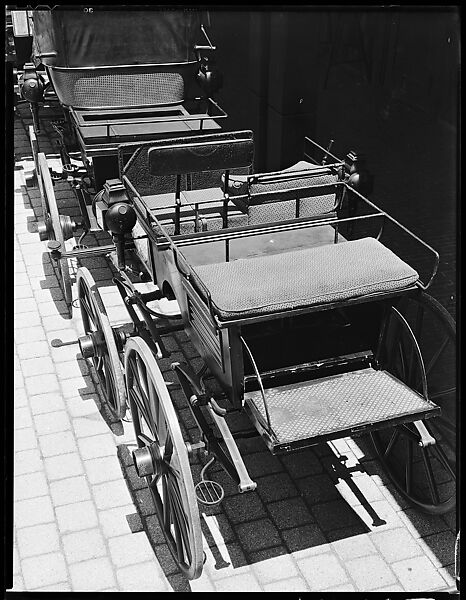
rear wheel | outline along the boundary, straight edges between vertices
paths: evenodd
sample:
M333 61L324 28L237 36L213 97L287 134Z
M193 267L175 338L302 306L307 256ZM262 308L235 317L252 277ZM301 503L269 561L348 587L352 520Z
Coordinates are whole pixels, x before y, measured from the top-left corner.
M382 344L381 365L418 393L426 397L441 408L441 414L422 421L419 428L412 423L404 424L371 433L378 456L399 492L422 511L433 514L443 514L452 510L456 503L456 411L457 405L456 382L456 337L454 321L438 302L426 294L420 294L416 297L403 299L389 316ZM418 430L425 426L424 436Z

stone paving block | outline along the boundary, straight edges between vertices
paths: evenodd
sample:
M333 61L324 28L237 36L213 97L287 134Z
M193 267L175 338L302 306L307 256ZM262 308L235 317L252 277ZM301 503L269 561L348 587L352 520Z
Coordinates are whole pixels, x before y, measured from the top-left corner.
M13 412L13 420L15 429L20 429L29 428L33 426L32 416L28 406L25 407L15 408Z
M27 428L14 431L14 444L15 452L19 452L37 447L37 441L36 434L33 428L29 427Z
M42 301L37 304L37 307L41 317L56 315L61 315L63 319L63 317L68 315L68 308L64 298L58 299L49 298L45 300L47 301Z
M165 543L165 538L161 528L159 520L157 515L150 515L144 519L148 537L152 544L161 544Z
M283 546L272 548L250 554L251 569L260 584L265 585L273 581L295 577L299 577L300 573L293 558L286 550Z
M280 500L286 498L290 498L298 496L299 492L288 474L284 473L279 473L272 475L268 475L260 478L256 478L257 486L256 490L263 501L267 503Z
M25 384L28 394L32 395L36 395L46 393L51 393L59 391L59 384L56 375L52 374L45 374L25 378Z
M15 389L22 388L24 388L25 384L24 378L23 377L20 371L15 371L14 376L14 385Z
M29 312L35 313L37 310L37 304L35 298L31 297L32 298L14 299L14 312L16 316L16 319L22 318L19 316ZM28 341L28 337L23 330L15 330L15 339L20 343ZM43 339L44 337L43 333L39 336L40 332L39 328L34 328L32 334L38 336L36 339ZM34 339L30 339L30 341L35 341Z
M22 563L22 571L25 585L27 590L33 590L42 587L47 586L67 580L68 574L64 558L60 552L53 552L25 559Z
M211 515L201 514L201 523L204 539L210 546L227 544L228 543L236 540L236 535L226 516L223 514L219 514Z
M316 524L311 524L293 528L282 532L280 532L288 549L291 553L304 551L307 553L319 553L323 551L327 551L329 548L327 541L321 529Z
M342 584L348 582L348 576L337 557L333 552L329 552L303 558L296 561L298 567L306 581L312 591L321 591L331 586Z
M55 371L55 367L50 357L46 356L46 357L37 358L33 358L28 360L23 360L21 363L21 367L23 374L26 378L32 376L54 373Z
M83 474L84 470L82 462L79 453L75 452L76 453L67 453L63 455L46 458L44 462L48 479L52 481Z
M262 591L260 586L252 573L244 573L239 575L235 575L228 578L215 581L214 586L218 592L247 592Z
M405 591L429 592L441 588L445 586L445 581L437 571L431 561L426 556L418 556L420 557L406 559L392 564L391 566L398 579L402 585Z
M315 520L302 498L293 498L268 504L267 509L270 513L274 522L279 529L286 529L303 525L314 522Z
M14 300L21 299L33 298L33 292L31 287L28 283L27 285L15 285L14 288Z
M75 452L77 448L76 441L72 432L70 431L60 431L60 432L39 436L39 444L44 457L54 456L68 453L69 452Z
M67 385L67 380L70 380L81 377L89 374L89 370L85 362L83 361L78 362L75 358L74 360L65 362L59 362L55 363L55 369L60 382L64 382L63 385Z
M137 565L128 566L117 570L116 574L120 591L132 591L130 592L144 591L161 592L170 591L170 587L166 576L161 570L154 560Z
M61 391L64 398L66 399L74 397L78 394L88 395L95 392L95 387L92 378L85 375L63 381L61 384Z
M181 573L178 566L175 562L173 556L170 551L166 544L161 544L153 547L156 562L162 569L166 577L170 575L177 574Z
M71 581L74 592L87 591L91 592L105 590L110 587L116 585L116 580L110 560L106 557L101 557L83 561L75 564L71 564L69 568Z
M15 450L13 458L14 462L14 473L15 477L36 472L39 472L43 470L43 463L39 448L33 448L28 450L18 451Z
M344 537L331 542L331 546L337 554L342 562L344 563L348 560L377 553L377 549L371 540L371 537L367 534L360 534L354 536Z
M85 460L107 456L112 456L116 455L116 448L111 433L108 432L103 434L79 438L77 441L81 457Z
M58 432L71 430L71 424L66 411L62 410L63 411L56 411L44 414L39 414L34 416L34 421L37 432L40 436ZM38 391L42 394L42 389ZM56 390L50 390L54 392Z
M312 506L312 512L316 519L317 524L319 525L324 532L331 531L331 530L360 524L359 518L352 508L347 505L347 503L342 500L336 500L334 501Z
M100 434L105 434L108 430L108 426L102 418L101 414L97 412L83 417L72 418L72 422L77 438L92 436Z
M20 345L25 343L28 344L39 341L45 341L45 334L42 326L36 326L34 327L30 327L26 329L16 329L14 333L14 338L17 344ZM19 354L20 358L22 356Z
M64 401L59 393L53 393L51 394L41 394L33 396L30 396L29 400L31 411L33 415L43 414L52 412L64 410L66 407Z
M369 534L372 541L378 549L379 552L388 563L392 563L403 559L417 556L422 554L422 548L408 531L403 528L397 528L391 530L378 532L374 531Z
M374 531L380 531L402 527L402 522L399 516L387 500L373 501L368 506L356 505L352 507L353 511L358 515L362 523L364 523L369 530Z
M91 499L91 496L89 486L87 481L84 476L78 476L51 482L50 487L51 496L54 506L59 506Z
M135 512L135 508L133 504L127 503L127 504L113 508L104 510L99 510L98 514L101 530L106 538L111 538L115 536L122 536L131 532L130 521ZM163 534L156 541L157 543L164 542Z
M436 567L440 567L453 564L455 559L455 551L456 535L449 530L430 535L418 540L420 547L423 551L430 559Z
M436 515L429 515L421 513L414 509L411 508L397 513L403 525L406 526L415 538L424 537L432 534L441 532L446 530L448 527L444 520Z
M131 501L131 497L127 488L123 480L118 480L95 485L93 487L93 492L96 505L99 510L103 510L119 506L128 505Z
M51 287L53 288L45 289L42 288L33 290L34 297L37 303L38 304L45 303L52 304L56 301L64 301L64 296L61 287Z
M268 451L250 454L244 457L245 464L251 478L254 479L259 476L266 474L276 473L284 470L281 461L275 456Z
M32 556L41 555L52 552L60 552L60 544L58 531L55 523L49 523L18 529L17 535L19 552L22 559Z
M102 457L94 459L85 460L84 465L87 476L91 484L95 484L121 479L122 475L121 465L115 456L109 456L107 457Z
M284 580L276 581L272 583L268 584L264 586L263 591L268 592L308 592L309 588L305 581L302 577L294 577Z
M351 477L346 480L340 480L336 486L338 492L350 506L367 503L371 504L377 501L386 499L385 498L378 486L368 475L364 473L356 477Z
M237 526L236 531L239 539L246 552L252 552L274 546L280 545L282 541L280 537L277 529L270 519L261 519L260 520L252 521L247 523L243 523Z
M12 561L13 575L16 575L21 573L21 568L19 554L17 544L14 540L13 545L13 556Z
M36 471L36 472L15 476L14 481L14 497L15 501L47 495L48 493L48 488L47 481L43 472L41 471Z
M252 492L224 499L222 505L229 519L234 523L240 523L247 520L252 520L266 517L267 515L264 505L256 492Z
M17 348L18 356L20 360L24 360L34 358L45 357L49 356L50 350L49 344L45 341L40 341L28 343L22 343L18 344Z
M302 495L310 505L326 502L338 499L341 497L334 483L328 474L324 473L299 479L296 483Z
M138 490L135 493L135 502L140 512L143 516L154 514L155 509L152 497L148 489L147 488Z
M40 497L19 501L14 504L14 522L17 529L50 522L54 521L54 514L51 500L49 496Z
M70 533L62 536L62 541L66 558L68 563L73 563L105 555L106 553L105 541L100 531L96 528Z
M209 547L204 545L205 560L204 564L203 573L212 581L223 579L251 571L251 568L240 545L236 543L232 543L227 545L220 545L216 547ZM169 552L168 548L164 545L156 546L156 556L166 572L164 564L157 549L164 548Z
M371 555L358 558L345 562L345 567L348 572L355 583L357 587L358 591L371 591L384 586L397 583L396 577L389 567L379 555Z
M79 531L85 529L97 528L99 524L97 513L93 501L87 500L61 506L56 506L55 511L58 525L61 535L66 533Z
M145 532L140 532L111 538L108 542L111 558L114 565L118 568L153 560L154 554Z

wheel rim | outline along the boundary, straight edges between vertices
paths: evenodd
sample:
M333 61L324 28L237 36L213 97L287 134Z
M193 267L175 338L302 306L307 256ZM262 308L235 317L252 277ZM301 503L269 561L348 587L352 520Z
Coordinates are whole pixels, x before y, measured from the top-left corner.
M59 242L62 251L66 251L63 233L61 227L59 214L52 182L45 154L40 152L38 155L38 176L41 180L41 193L43 209L44 211L44 206L48 206L48 213L52 222L52 226L53 230L50 232L49 239L53 239ZM69 264L67 258L60 258L57 262L57 266L66 302L70 310L71 309L72 299L71 280ZM44 220L47 215L44 214Z
M413 423L399 425L372 433L372 438L378 455L392 481L400 492L421 510L433 514L443 514L453 509L456 503L455 424L453 417L456 400L456 387L452 382L443 380L443 386L437 376L437 367L441 356L448 356L446 338L454 351L455 339L454 323L444 316L444 308L424 295L400 303L398 307L405 321L406 325L399 319L389 318L383 343L382 366L423 396L422 371L424 369L427 397L442 408L442 414L422 421L427 430L436 440L435 444L423 447L419 445L421 437ZM440 334L440 343L436 343L432 336L433 326L428 325L437 319L437 330ZM412 352L414 343L419 349L419 356ZM410 341L409 328L415 336L415 342ZM430 328L425 332L424 327Z
M160 459L156 475L145 476L168 547L180 569L188 579L195 579L201 575L203 561L202 538L199 515L187 450L181 432L176 414L162 375L148 345L140 338L131 338L127 343L125 349L125 367L127 391L138 448L150 447L155 448Z
M105 400L113 415L120 419L124 417L126 410L126 395L123 372L115 340L103 302L93 279L87 268L82 267L78 270L77 279L78 295L84 332L86 335L95 334L99 339L99 354L91 358L96 373L98 377Z

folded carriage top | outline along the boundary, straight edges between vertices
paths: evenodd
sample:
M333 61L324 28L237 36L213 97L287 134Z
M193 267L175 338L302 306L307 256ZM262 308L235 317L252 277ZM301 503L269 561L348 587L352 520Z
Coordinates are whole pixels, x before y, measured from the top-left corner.
M199 40L201 33L200 26L205 16L203 11L191 9L164 10L157 7L131 10L130 6L123 9L109 6L95 7L92 12L82 6L75 5L34 11L34 40L37 55L44 64L60 67L87 67L177 63L186 63L196 61L194 46Z

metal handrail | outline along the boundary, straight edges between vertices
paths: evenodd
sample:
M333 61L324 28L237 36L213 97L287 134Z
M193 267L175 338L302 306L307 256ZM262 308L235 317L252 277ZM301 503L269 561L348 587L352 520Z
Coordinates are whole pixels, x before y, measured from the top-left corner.
M271 424L270 416L265 394L265 391L263 386L261 377L257 366L255 362L251 351L244 338L240 335L240 339L246 350L252 366L254 370L260 389L266 415L269 436L273 434L273 430Z

